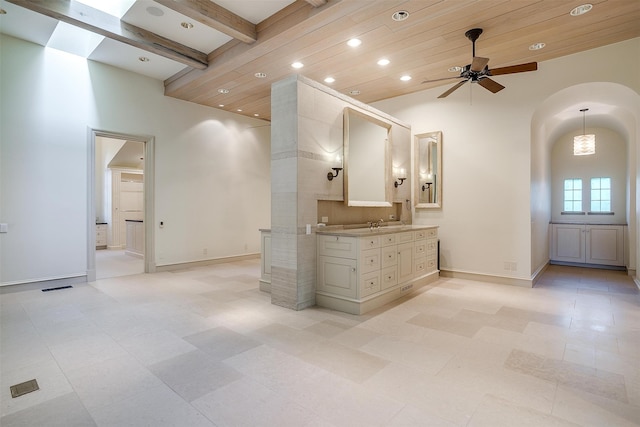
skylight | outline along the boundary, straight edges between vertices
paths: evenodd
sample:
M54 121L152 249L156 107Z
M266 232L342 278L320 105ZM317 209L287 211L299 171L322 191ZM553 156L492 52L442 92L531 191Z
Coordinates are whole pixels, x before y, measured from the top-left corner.
M52 48L77 55L87 59L95 49L104 39L104 37L87 30L59 21L46 46ZM116 17L120 19L136 1L134 0L77 0L77 2Z
M101 0L75 0L79 3L82 3L88 6L114 16L118 18L122 18L135 2L137 0L107 0L109 1Z

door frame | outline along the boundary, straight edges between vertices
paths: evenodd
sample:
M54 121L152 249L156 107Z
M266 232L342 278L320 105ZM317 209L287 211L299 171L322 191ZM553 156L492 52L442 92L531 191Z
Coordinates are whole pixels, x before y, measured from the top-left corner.
M145 159L144 168L144 227L145 231L144 248L144 273L152 273L156 271L155 256L155 235L154 231L155 217L155 137L148 135L134 135L96 129L88 127L88 181L87 198L88 202L87 209L87 281L92 282L96 280L96 265L95 258L96 252L95 237L95 201L96 197L95 190L95 181L96 165L95 161L96 149L96 137L102 137L141 142L144 143L144 155Z

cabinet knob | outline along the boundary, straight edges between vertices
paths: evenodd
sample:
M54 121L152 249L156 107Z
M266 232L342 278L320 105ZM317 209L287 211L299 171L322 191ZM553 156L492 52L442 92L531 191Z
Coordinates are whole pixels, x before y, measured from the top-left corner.
M356 272L356 268L354 267L353 266L351 270L353 271L351 272Z

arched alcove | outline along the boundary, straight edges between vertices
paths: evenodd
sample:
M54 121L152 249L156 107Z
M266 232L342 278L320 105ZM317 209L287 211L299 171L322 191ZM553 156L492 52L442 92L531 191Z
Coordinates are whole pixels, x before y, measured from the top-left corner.
M568 132L575 131L582 128L582 117L579 113L580 108L589 108L589 126L610 129L619 134L625 139L627 152L627 207L626 218L628 226L629 256L628 267L634 274L638 263L638 222L640 218L638 172L639 157L638 140L640 133L640 96L628 87L618 84L606 82L594 82L576 85L566 88L549 97L535 109L531 123L531 254L532 276L536 275L549 261L549 222L551 218L551 156L552 146L557 139Z

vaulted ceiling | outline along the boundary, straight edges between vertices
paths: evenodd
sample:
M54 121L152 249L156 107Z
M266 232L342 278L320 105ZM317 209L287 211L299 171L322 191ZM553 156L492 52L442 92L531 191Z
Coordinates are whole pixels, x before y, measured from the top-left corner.
M463 67L472 62L472 45L464 33L471 28L482 28L483 32L476 44L476 56L490 58L489 68L548 60L640 36L640 0L588 0L593 7L587 14L572 16L570 11L584 2L580 0L216 0L129 0L130 5L122 16L111 15L91 7L91 1L49 0L1 0L0 5L8 14L2 16L0 31L45 45L50 44L59 21L106 37L86 57L165 80L165 95L249 116L270 119L270 84L297 72L322 83L329 76L335 80L325 85L367 103L443 85L452 86L460 72L450 72L451 67ZM495 76L495 80L513 90L508 84L509 76ZM346 44L353 37L362 41L356 48ZM529 50L536 43L544 43L544 49ZM398 21L392 17L398 12L406 19ZM389 65L377 65L382 57L389 61ZM299 69L291 68L295 61L305 65ZM427 83L423 81L447 78L453 79Z

